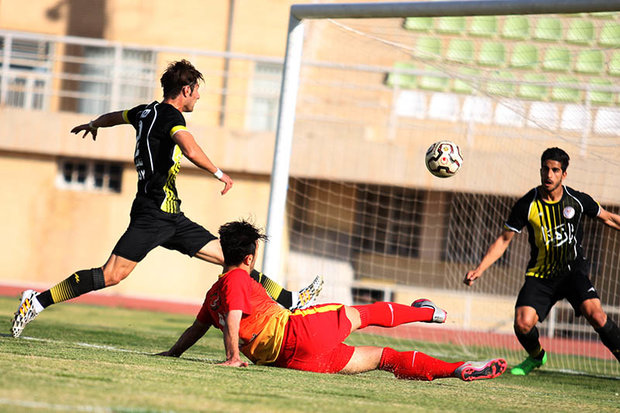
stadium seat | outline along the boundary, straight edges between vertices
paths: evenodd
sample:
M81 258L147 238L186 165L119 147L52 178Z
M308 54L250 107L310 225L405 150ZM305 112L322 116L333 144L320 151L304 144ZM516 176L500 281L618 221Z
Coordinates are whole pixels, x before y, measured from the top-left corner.
M600 50L582 50L578 55L575 64L575 71L580 73L595 74L601 73L604 67L605 60L603 52Z
M417 87L421 89L435 91L444 91L448 88L449 78L442 73L437 72L437 75L431 74L425 74L418 76ZM431 67L427 67L425 71L430 72L437 71Z
M529 37L529 18L526 16L518 16L514 15L512 16L506 16L504 22L501 35L505 38L510 39L525 39Z
M538 52L538 48L531 44L523 43L519 43L514 46L511 57L510 62L510 66L515 68L526 69L532 69L536 67L539 61Z
M562 22L560 19L553 17L542 17L537 20L536 24L536 28L534 32L533 39L541 41L559 41L562 37Z
M563 107L560 125L562 129L575 132L583 132L587 126L591 124L591 115L590 111L586 109L584 105L578 104L568 104Z
M518 89L517 96L525 99L542 101L546 99L547 93L547 86L534 83L544 83L546 80L546 76L542 74L534 73L526 73L523 79L524 83L520 83Z
M554 103L540 102L531 102L528 114L527 127L540 128L551 130L556 130L559 122L559 113L558 108Z
M481 46L478 56L477 61L479 65L496 67L503 66L505 62L505 47L503 43L497 42L484 42Z
M620 129L620 109L603 107L597 110L597 112L594 123L594 129L593 127L595 133L604 134L616 135Z
M614 22L607 22L603 27L599 35L598 43L603 46L614 47L620 47L620 23Z
M586 45L592 43L594 39L594 26L592 22L588 20L580 19L576 19L571 21L568 30L566 34L566 41L569 43L578 44L582 44Z
M454 39L450 41L446 55L446 59L450 61L462 63L467 63L473 61L474 51L474 43L470 40L458 39Z
M474 16L471 21L469 30L469 34L473 36L486 37L490 37L494 36L497 32L497 20L496 16Z
M461 112L461 120L467 122L473 121L474 122L484 124L490 124L492 119L493 103L492 99L484 96L467 96L464 100Z
M526 107L523 101L512 99L501 99L503 100L496 105L494 117L494 123L502 126L523 127L525 122L526 114Z
M453 82L452 91L456 93L460 93L471 94L478 86L479 81L476 77L480 75L480 71L476 69L472 68L464 67L459 70L459 74L463 76L463 78L456 77Z
M570 54L568 49L559 47L549 47L545 53L544 59L542 64L543 70L550 71L565 72L570 69Z
M551 91L551 100L561 102L582 102L582 90L569 86L571 85L575 85L579 83L579 81L576 77L568 76L558 76L555 80L554 85Z
M416 43L414 52L414 56L428 60L437 60L441 55L442 43L440 38L434 37L424 36L426 37L419 37Z
M459 101L458 96L450 93L433 93L430 100L428 115L429 118L454 122L458 119L458 115L460 110L459 105Z
M601 90L589 89L588 94L589 99L592 104L599 105L608 106L614 104L614 93L611 91ZM593 86L605 87L609 87L613 86L613 82L611 80L602 78L591 78L588 83Z
M486 89L487 93L506 97L510 97L514 95L515 91L514 77L512 73L508 72L498 72L489 79L486 84Z
M395 102L395 107L394 109L397 116L415 118L420 119L424 119L426 115L426 110L427 106L426 101L426 96L424 92L412 90L404 90L399 93Z
M449 17L440 17L437 24L436 30L441 33L458 34L462 34L465 30L466 22L466 18L463 16L451 16Z
M598 19L615 19L617 13L613 12L594 12L589 14L591 16Z
M407 89L411 89L416 87L416 76L412 74L398 73L394 72L390 72L387 76L385 84L389 86ZM394 70L406 71L415 69L414 63L409 62L394 62Z
M431 30L433 27L433 17L409 17L404 19L403 27L408 30L423 32Z
M608 73L613 76L620 76L620 51L615 51L611 56L608 67Z

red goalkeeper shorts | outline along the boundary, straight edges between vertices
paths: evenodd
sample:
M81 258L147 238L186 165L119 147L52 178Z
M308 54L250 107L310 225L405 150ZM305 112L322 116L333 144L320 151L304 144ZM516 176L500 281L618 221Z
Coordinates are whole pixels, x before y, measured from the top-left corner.
M290 317L288 321L282 346L278 359L274 362L274 366L300 370L324 373L336 373L342 370L353 355L354 348L343 343L350 333L352 324L346 316L345 309L342 304L324 304L311 307L307 309L295 311Z

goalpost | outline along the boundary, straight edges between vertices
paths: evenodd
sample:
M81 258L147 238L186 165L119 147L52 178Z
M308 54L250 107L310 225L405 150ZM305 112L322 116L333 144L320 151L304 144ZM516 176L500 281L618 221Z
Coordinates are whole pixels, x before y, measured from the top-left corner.
M620 61L620 0L514 1L493 1L309 4L292 6L281 92L272 178L263 271L297 289L320 272L326 279L321 301L356 303L380 299L408 303L423 295L449 310L448 324L440 326L414 326L396 329L392 339L408 347L413 339L423 341L431 354L446 351L443 343L457 344L459 357L503 355L513 364L525 357L512 332L512 311L530 252L525 234L517 235L506 254L470 289L461 284L466 270L473 269L500 229L514 201L538 183L539 156L546 147L561 146L572 156L566 184L591 195L609 210L620 211L620 197L615 172L620 163L620 105L618 84ZM559 303L541 327L543 343L553 355L548 368L615 376L620 376L619 366L584 320L574 318L568 305ZM591 262L591 277L610 316L620 323L620 237L599 223L586 221L584 247ZM445 180L431 176L424 168L424 151L434 140L452 140L461 146L465 164L456 176ZM356 339L376 344L387 331L375 331Z

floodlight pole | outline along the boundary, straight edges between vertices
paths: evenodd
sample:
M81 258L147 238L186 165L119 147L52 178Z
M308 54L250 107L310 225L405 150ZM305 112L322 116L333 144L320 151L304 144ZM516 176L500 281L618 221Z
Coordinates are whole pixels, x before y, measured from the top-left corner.
M271 183L266 232L270 239L265 248L262 270L271 278L280 283L284 281L281 272L281 256L285 223L287 218L285 208L287 195L296 103L298 93L304 30L303 19L350 18L389 18L490 15L570 13L620 11L620 0L487 0L465 1L442 1L362 3L300 4L291 6L289 20L287 44L281 90Z

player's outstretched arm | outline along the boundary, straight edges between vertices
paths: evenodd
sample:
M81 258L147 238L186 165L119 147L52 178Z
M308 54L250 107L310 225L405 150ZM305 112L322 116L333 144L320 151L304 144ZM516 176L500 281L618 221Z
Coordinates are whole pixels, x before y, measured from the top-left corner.
M90 133L92 136L93 140L96 140L97 132L98 128L103 127L110 127L126 123L123 117L123 111L117 111L104 114L100 116L94 120L88 123L79 125L75 127L71 130L71 133L77 134L83 131L84 133L81 138L84 138Z
M182 334L174 345L167 351L155 354L160 356L179 357L188 349L196 343L206 333L210 326L201 322L196 319L192 325Z
M479 278L486 269L490 267L493 263L503 255L515 234L513 231L505 230L500 235L490 246L477 268L468 272L463 281L466 285L471 286L477 278Z
M620 230L620 215L612 213L600 207L600 212L598 216L599 221L600 220L606 225L617 230Z
M223 329L223 336L226 353L226 361L220 364L223 365L237 367L247 367L248 363L242 360L240 356L239 345L239 336L240 322L243 314L241 310L230 310L225 317L225 325Z
M213 163L198 144L191 133L185 130L179 130L174 134L172 138L179 146L182 152L193 164L206 171L211 173L219 180L225 184L224 188L221 192L222 195L226 194L233 184L232 179L213 164Z

